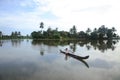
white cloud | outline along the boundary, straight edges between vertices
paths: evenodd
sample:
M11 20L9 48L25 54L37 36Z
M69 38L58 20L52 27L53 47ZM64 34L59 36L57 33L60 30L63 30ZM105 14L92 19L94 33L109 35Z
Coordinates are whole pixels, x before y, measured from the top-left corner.
M0 20L4 22L7 20L8 20L16 24L21 26L28 27L33 29L33 26L37 26L36 30L37 28L38 30L39 22L42 21L46 24L47 28L48 26L49 25L53 25L55 26L53 28L57 27L61 30L68 30L69 32L69 28L76 24L78 31L83 30L85 30L89 27L93 29L95 27L99 27L103 24L104 24L108 27L112 27L113 26L119 30L120 22L119 24L120 19L120 15L119 17L120 11L119 11L120 9L119 0L26 0L28 1L23 1L19 4L23 7L27 7L27 6L34 9L30 12L24 12L24 11L11 16L11 14L9 14ZM52 20L46 17L48 15L42 15L48 12L54 15L54 17L58 17L57 18ZM32 7L30 7L31 5ZM44 17L46 18L43 18Z
M94 26L92 25L99 24L97 25L107 24L107 25L112 23L114 24L110 26L113 26L117 24L117 20L115 20L118 16L119 12L117 11L119 7L118 0L86 0L82 1L78 0L45 0L46 5L41 9L49 11L51 12L60 19L56 22L56 23L69 26L75 24L79 26L82 25L87 27L87 24L89 28L89 25ZM116 12L118 13L116 16Z

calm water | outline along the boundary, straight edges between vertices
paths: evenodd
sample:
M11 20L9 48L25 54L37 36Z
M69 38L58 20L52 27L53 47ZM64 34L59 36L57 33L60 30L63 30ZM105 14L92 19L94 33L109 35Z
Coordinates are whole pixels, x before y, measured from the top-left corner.
M0 43L0 80L120 80L120 45L119 41L43 41L23 40L1 40ZM89 55L89 58L82 60L84 59L76 59L75 57L61 53L60 54L60 49L65 50L63 49L67 48L73 52L75 52L72 54L79 56L85 56Z

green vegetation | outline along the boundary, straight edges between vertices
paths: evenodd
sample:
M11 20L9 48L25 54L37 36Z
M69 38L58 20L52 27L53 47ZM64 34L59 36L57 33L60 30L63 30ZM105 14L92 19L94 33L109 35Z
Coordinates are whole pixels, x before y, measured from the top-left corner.
M115 33L116 29L113 27L110 29L109 29L103 25L97 29L96 27L93 31L89 28L88 28L85 33L84 31L77 32L76 26L74 24L72 28L70 28L69 32L65 31L58 31L58 28L54 29L53 29L50 27L45 31L42 30L44 27L44 23L42 22L41 21L40 26L41 30L40 31L33 31L31 34L32 38L35 39L58 39L62 40L75 39L85 39L96 40L100 39L99 40L103 39L101 40L106 39L118 39L119 37L119 35Z
M20 31L11 32L11 35L3 35L2 31L0 31L0 39L21 39L30 38L30 36L29 35L23 36L22 36Z
M53 30L50 26L46 31L43 30L44 26L44 24L45 23L41 22L39 28L40 26L40 30L38 31L33 31L31 34L31 36L27 35L26 36L22 36L20 31L17 31L11 32L11 35L3 35L3 34L0 30L0 39L19 39L30 38L37 39L48 40L52 39L53 40L106 40L110 39L108 40L115 39L119 39L119 35L115 33L116 31L115 27L113 27L110 29L106 27L105 26L105 25L100 26L97 30L97 28L94 28L93 32L89 27L85 32L83 31L76 32L79 30L77 30L75 25L73 25L72 29L71 27L69 31L59 31L58 28L54 29Z

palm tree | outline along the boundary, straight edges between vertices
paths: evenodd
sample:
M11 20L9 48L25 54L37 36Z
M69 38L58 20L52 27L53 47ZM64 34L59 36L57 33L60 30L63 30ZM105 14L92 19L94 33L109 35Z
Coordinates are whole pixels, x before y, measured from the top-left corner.
M19 36L21 36L21 32L19 30L18 35Z
M115 32L116 31L115 27L112 27L112 32Z
M107 38L106 37L106 36L108 32L108 29L104 26L106 25L101 25L101 26L98 30L100 40L101 39Z
M117 37L116 36L115 30L116 31L115 27L112 27L112 33L113 37Z
M96 29L95 27L93 32L97 33L95 32L97 32L97 27Z
M73 29L71 27L69 33L72 34L73 34Z
M77 32L76 27L77 26L73 25L73 34L75 35Z
M42 29L44 28L44 23L42 22L40 24L41 31L42 33Z
M52 30L50 26L49 27L47 30L48 37L50 37Z
M86 37L86 33L84 31L80 31L78 36L80 37L78 38L85 38Z
M91 29L89 27L86 31L87 34L90 35Z
M18 36L18 32L16 30L15 32L15 37L17 37Z
M14 36L14 32L12 32L11 34L12 38Z

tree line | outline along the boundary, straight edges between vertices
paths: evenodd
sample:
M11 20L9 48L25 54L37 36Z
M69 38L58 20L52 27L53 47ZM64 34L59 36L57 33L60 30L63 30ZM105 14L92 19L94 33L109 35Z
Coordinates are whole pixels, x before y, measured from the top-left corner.
M75 25L72 25L74 26L70 28L69 31L66 31L62 30L64 31L59 31L58 28L52 29L51 27L47 27L49 28L45 31L44 29L43 31L44 25L43 21L42 23L41 21L39 28L40 26L40 30L39 31L35 31L31 32L31 36L27 35L26 36L22 36L20 31L17 31L11 32L11 35L3 35L2 31L0 31L0 39L13 39L22 38L26 38L41 39L58 39L62 40L75 39L89 39L94 40L109 39L117 39L120 37L118 36L120 35L116 34L116 30L115 27L109 28L108 28L104 25L102 25L98 28L94 28L92 31L89 27L86 31L82 31L76 32L79 30L77 30Z
M14 31L10 33L12 34L8 35L4 35L1 30L0 32L0 39L18 39L29 38L27 37L31 38L27 35L25 36L21 35L21 32L19 31Z
M113 27L110 29L106 27L104 26L106 25L102 25L97 29L98 28L94 28L93 32L89 27L86 31L81 31L77 32L76 26L74 24L73 27L68 31L58 31L58 28L54 29L53 30L50 26L46 31L43 31L44 25L43 21L42 23L41 21L40 26L41 30L37 31L33 31L31 34L32 38L35 39L97 39L95 40L100 39L108 39L119 38L119 35L115 33L116 31L115 27Z

